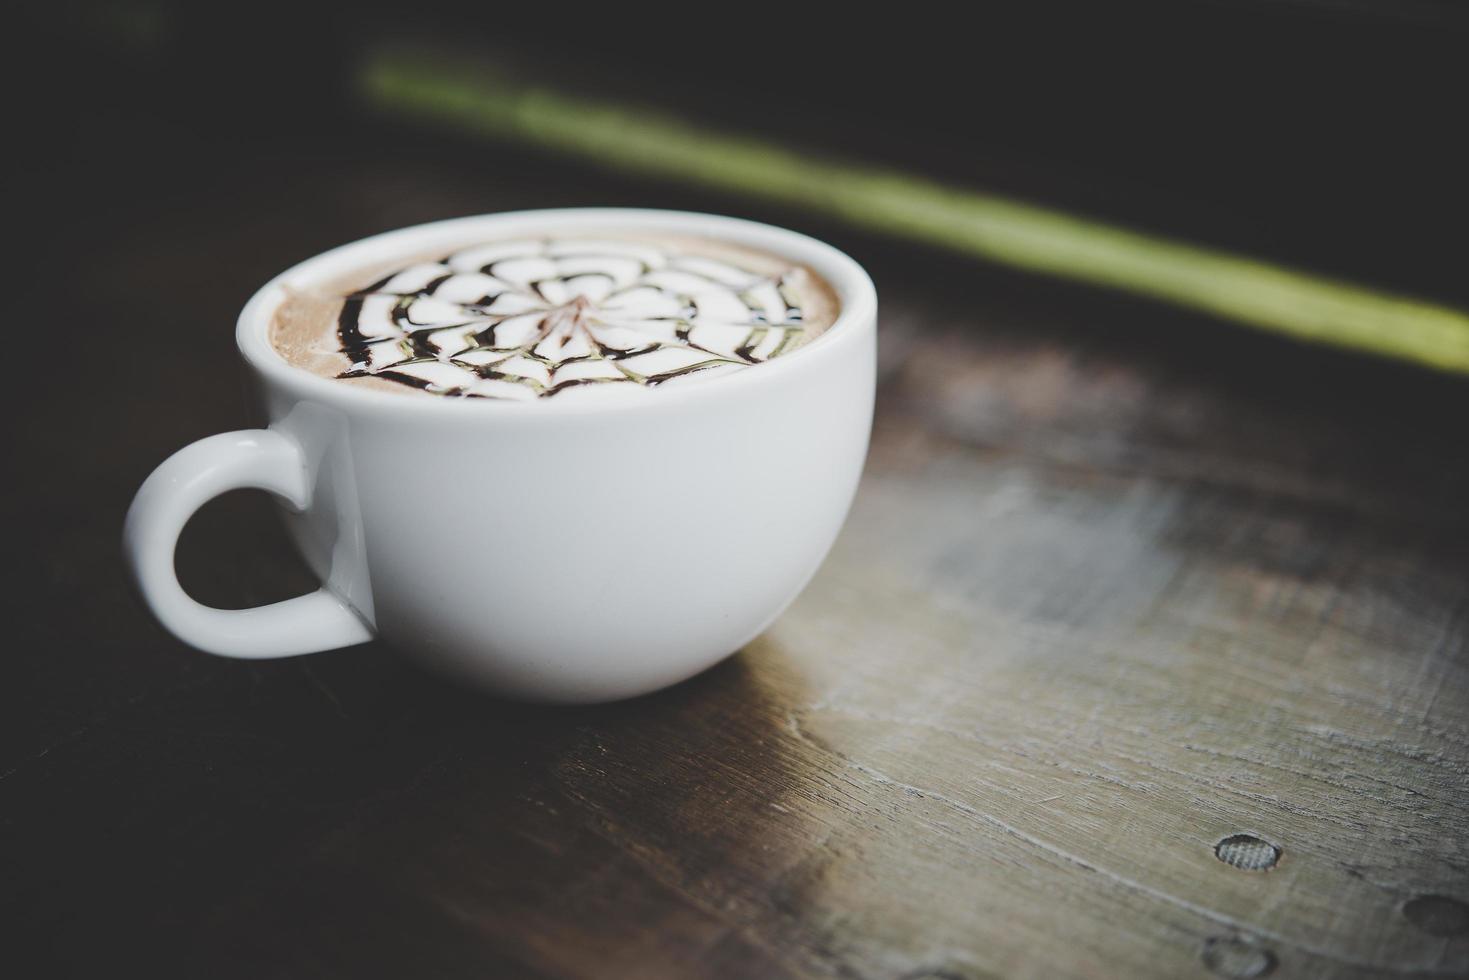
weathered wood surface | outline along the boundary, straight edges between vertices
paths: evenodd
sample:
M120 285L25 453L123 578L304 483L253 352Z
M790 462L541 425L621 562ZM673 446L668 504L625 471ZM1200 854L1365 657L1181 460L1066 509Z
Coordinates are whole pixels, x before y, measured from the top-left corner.
M0 744L0 896L12 962L37 964L26 976L135 972L216 977L385 976L715 977L1450 976L1469 974L1469 548L1466 384L1282 344L1143 306L906 254L820 227L869 264L884 295L882 395L870 465L846 530L825 568L783 619L747 651L682 687L632 703L577 711L499 704L420 674L377 646L288 662L249 664L204 658L163 636L129 594L116 547L121 514L136 484L164 454L198 436L244 424L226 329L247 291L285 262L366 231L454 213L595 199L732 209L732 202L672 199L655 187L575 184L536 161L496 158L516 190L490 189L473 166L289 156L238 160L221 151L192 187L145 188L86 243L70 293L80 311L111 306L158 341L148 352L85 355L75 380L92 386L86 400L44 390L45 424L9 424L10 457L34 467L4 489L19 582L0 694L8 733ZM243 495L214 504L187 532L179 567L200 597L244 606L308 587L265 502ZM1249 833L1282 849L1272 871L1241 871L1215 858L1216 842ZM175 301L151 311L159 281L171 282Z

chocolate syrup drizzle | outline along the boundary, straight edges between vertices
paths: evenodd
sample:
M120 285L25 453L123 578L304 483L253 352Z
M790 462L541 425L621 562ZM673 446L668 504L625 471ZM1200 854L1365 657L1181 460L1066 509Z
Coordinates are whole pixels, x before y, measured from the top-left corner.
M438 261L403 268L344 298L336 326L341 350L353 364L340 378L374 377L448 396L521 399L553 396L575 386L612 384L654 386L701 373L726 371L755 365L797 347L803 337L803 315L787 273L771 279L728 263L639 243L569 239L540 239L486 244L462 249Z

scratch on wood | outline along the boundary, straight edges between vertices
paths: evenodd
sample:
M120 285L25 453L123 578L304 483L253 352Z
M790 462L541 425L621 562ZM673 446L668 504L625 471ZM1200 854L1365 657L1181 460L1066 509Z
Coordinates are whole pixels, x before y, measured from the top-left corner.
M342 703L337 696L316 674L307 663L303 662L301 666L303 672L313 686L330 701L339 717L345 720L351 720Z

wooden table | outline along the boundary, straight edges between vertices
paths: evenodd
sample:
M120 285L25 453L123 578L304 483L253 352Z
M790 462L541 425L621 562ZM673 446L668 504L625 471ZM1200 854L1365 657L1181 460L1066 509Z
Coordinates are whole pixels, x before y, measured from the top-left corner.
M93 191L54 236L72 258L48 295L63 297L58 343L84 336L73 375L15 382L33 411L7 416L6 544L14 558L0 751L0 885L11 976L784 977L906 978L1466 975L1469 971L1469 520L1469 384L1268 339L1150 305L996 272L729 201L606 179L501 152L459 162L403 147L366 159L332 146L261 150L182 143L185 164L157 172L142 158ZM135 486L165 454L197 437L246 424L229 332L234 310L261 280L305 254L383 228L475 210L587 202L662 204L747 213L828 236L869 264L883 296L881 401L868 470L845 532L818 578L774 628L738 656L678 688L634 702L576 711L518 707L452 688L377 647L253 665L198 656L161 633L130 593L118 553L120 518ZM235 494L210 507L187 531L178 564L201 599L244 607L310 587L264 499Z

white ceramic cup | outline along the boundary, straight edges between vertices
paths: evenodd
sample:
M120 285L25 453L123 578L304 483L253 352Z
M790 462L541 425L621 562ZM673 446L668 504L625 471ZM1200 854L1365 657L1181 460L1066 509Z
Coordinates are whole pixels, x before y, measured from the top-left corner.
M736 651L767 627L798 594L823 560L848 512L867 450L874 398L876 294L871 280L853 260L828 245L787 230L733 218L654 210L578 209L518 212L445 221L378 235L307 260L274 279L251 298L238 320L237 343L257 385L267 427L206 437L170 457L142 485L127 516L124 545L142 594L161 623L181 640L207 652L237 658L285 657L354 645L378 637L407 654L507 696L551 702L594 702L639 695L685 679ZM467 241L619 229L703 236L765 250L811 267L833 287L842 305L837 323L805 348L740 372L609 401L544 399L521 403L397 394L342 383L287 364L268 342L268 325L286 290L332 279L381 260ZM201 606L181 588L173 568L176 539L190 516L209 499L236 488L265 488L282 498L291 535L324 586L315 593L244 611Z

